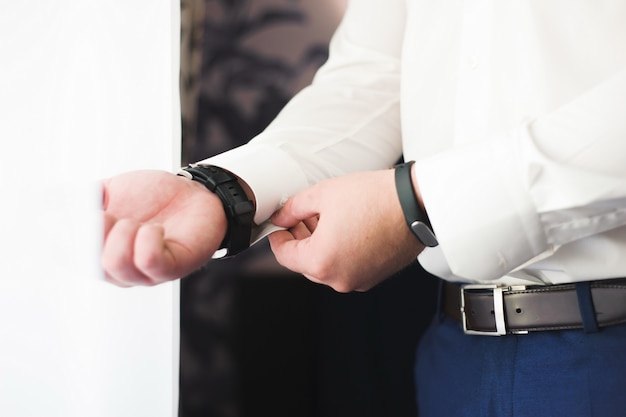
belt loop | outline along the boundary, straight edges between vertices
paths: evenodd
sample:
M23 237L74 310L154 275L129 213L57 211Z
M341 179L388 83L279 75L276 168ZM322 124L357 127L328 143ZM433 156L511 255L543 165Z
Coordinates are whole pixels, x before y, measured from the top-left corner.
M591 292L591 286L590 282L579 282L575 284L578 301L579 311L580 311L583 327L585 333L594 333L599 331L599 327L597 322L596 315Z

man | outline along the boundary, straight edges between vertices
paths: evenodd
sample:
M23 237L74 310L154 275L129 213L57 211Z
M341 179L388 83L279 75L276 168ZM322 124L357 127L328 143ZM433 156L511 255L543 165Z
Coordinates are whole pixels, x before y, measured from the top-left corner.
M445 280L442 313L422 340L417 365L419 415L617 415L626 405L622 392L626 387L626 325L626 295L621 278L626 276L626 141L626 24L626 3L619 1L431 2L359 0L351 2L332 43L329 61L318 73L312 85L300 93L262 134L246 145L211 158L177 176L160 172L128 173L105 181L106 239L102 262L110 280L119 285L153 284L181 277L202 265L222 246L234 254L249 245L249 222L284 227L268 236L273 251L280 264L339 291L367 290L417 257L426 269ZM415 163L389 169L402 155ZM461 287L458 283L488 284L489 288Z

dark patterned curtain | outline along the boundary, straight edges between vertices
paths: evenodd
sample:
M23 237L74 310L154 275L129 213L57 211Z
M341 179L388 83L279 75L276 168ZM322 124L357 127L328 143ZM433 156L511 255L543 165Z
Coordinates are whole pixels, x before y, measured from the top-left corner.
M310 82L315 70L327 59L327 44L345 6L343 0L182 0L181 65L181 97L183 140L183 163L194 162L247 142L266 126L297 91ZM261 244L235 259L216 262L181 281L181 399L180 416L185 417L205 416L228 417L260 415L249 409L255 394L247 369L258 364L249 364L246 347L237 345L253 336L255 330L246 326L247 306L243 306L251 284L244 277L252 277L252 281L263 283L257 292L269 300L275 294L262 291L286 273L274 263L266 245ZM280 296L288 297L307 297L288 285L279 285ZM284 313L295 317L298 313L293 310ZM259 335L254 343L270 335ZM273 335L273 341L280 341L279 335ZM259 297L252 297L251 302L257 303Z
M183 9L187 8L192 26L184 28L184 39L189 68L183 75L181 83L185 97L183 111L184 160L188 162L202 159L245 143L265 128L294 94L310 81L312 74L327 59L327 43L339 16L343 1L328 2L309 0L183 0ZM310 20L311 9L329 9L328 4L333 4L326 17L330 21L321 26Z

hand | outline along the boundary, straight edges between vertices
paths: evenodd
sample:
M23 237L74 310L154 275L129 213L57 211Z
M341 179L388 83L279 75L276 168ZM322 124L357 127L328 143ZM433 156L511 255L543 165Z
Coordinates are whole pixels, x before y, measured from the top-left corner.
M414 260L423 247L406 225L395 187L393 170L358 173L324 181L295 195L273 216L272 223L290 229L273 233L269 238L272 250L280 264L296 272L301 273L314 282L327 284L339 292L362 291L369 289Z
M103 202L105 226L105 239L102 255L102 264L108 281L120 286L152 285L185 276L203 265L219 247L226 233L227 222L224 210L219 198L199 183L170 173L158 171L138 171L118 175L103 182Z

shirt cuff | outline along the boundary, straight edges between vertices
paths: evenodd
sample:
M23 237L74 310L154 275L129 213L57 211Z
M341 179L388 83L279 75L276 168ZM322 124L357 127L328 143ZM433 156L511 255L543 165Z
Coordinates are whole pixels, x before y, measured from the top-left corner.
M231 172L246 182L254 194L256 202L256 212L254 218L254 222L259 225L271 217L274 212L279 209L286 200L300 190L308 186L307 178L298 165L286 152L272 145L251 143L198 162L197 163L218 166Z
M475 282L490 281L500 278L547 249L546 237L536 209L529 195L525 170L521 162L519 139L522 132L515 131L510 134L455 148L416 162L414 174L434 231L440 243L440 248L453 274Z

